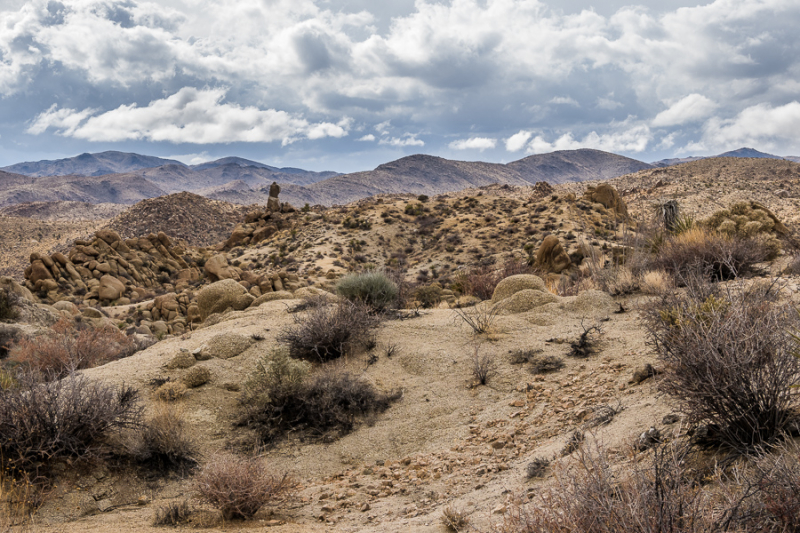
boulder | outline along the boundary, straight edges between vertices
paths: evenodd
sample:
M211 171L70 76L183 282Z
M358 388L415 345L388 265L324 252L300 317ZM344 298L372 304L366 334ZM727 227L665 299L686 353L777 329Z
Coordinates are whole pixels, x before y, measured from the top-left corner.
M491 301L495 303L505 299L522 290L527 290L546 291L545 285L543 280L537 276L528 274L519 274L510 276L500 281L494 291Z
M500 308L500 311L505 314L514 314L526 312L546 304L557 302L561 299L552 293L545 291L530 289L524 289L515 293L497 304Z
M606 208L613 211L620 218L625 219L629 218L627 207L624 201L614 187L608 184L604 183L597 186L589 186L584 194L584 199L593 203L600 203Z
M125 286L120 280L113 276L107 274L100 277L100 286L98 290L98 297L102 300L112 301L117 300L124 294Z
M244 287L237 282L231 279L226 279L211 284L200 290L197 296L197 304L202 320L205 320L210 314L223 312L229 308L236 310L241 310L246 308L253 302L254 297L248 293Z
M102 240L110 246L111 245L116 242L121 241L121 238L118 233L113 230L109 229L101 229L95 232L96 237Z
M255 342L251 336L232 332L228 332L217 335L206 342L199 352L199 359L204 360L212 358L228 359L239 355L249 348Z
M210 381L212 377L211 371L207 368L203 366L194 366L188 370L181 380L184 385L188 388L195 388L203 385Z
M560 273L569 268L572 264L570 259L557 237L553 235L549 235L544 239L537 252L536 257L536 264L547 272Z
M280 191L280 186L274 181L270 187L268 200L267 205L267 211L271 213L280 212L281 208L280 202L278 198Z
M228 263L224 254L217 254L205 262L204 269L211 281L227 280L228 279L238 280L239 276L235 269L232 268Z
M32 262L30 267L31 269L28 278L34 284L38 281L48 279L52 279L52 275L49 269L45 265L42 260L38 259Z
M314 287L301 287L294 292L294 298L321 298L329 302L334 302L338 300L338 297L334 294L324 290Z
M33 295L30 290L16 282L12 277L2 276L0 279L0 287L4 288L19 297L32 302L36 302L36 298Z
M295 297L291 292L287 291L273 291L265 294L254 300L251 305L253 307L257 307L267 302L277 300L283 300L294 299Z

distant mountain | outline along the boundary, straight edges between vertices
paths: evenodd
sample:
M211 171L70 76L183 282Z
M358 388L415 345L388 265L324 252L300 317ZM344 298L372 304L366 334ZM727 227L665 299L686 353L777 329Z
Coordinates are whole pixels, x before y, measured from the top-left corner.
M533 155L505 165L519 172L520 176L530 183L545 181L554 184L572 181L603 180L612 178L650 168L653 166L640 161L615 154L593 149L580 149L574 150L557 151L550 153Z
M141 176L126 174L115 174L100 176L66 176L34 177L8 173L0 171L0 207L24 203L37 202L67 201L97 203L133 204L143 199L163 196L166 192Z
M787 157L783 157L758 151L758 150L745 147L713 156L699 157L695 156L682 158L665 159L651 163L655 167L665 167L704 159L729 157L740 158L783 159L796 162L800 162L800 158L791 156Z
M169 164L181 166L186 166L178 161L131 153L112 151L92 154L86 153L70 158L57 160L19 163L0 169L9 172L35 177L67 175L98 176L108 174L130 172L136 170L155 167Z
M190 168L197 171L228 165L237 165L243 167L249 167L264 168L276 172L280 170L280 169L258 162L238 157L227 157L211 161L196 165L191 165Z
M800 163L800 156L786 156L784 159L788 160L793 162Z

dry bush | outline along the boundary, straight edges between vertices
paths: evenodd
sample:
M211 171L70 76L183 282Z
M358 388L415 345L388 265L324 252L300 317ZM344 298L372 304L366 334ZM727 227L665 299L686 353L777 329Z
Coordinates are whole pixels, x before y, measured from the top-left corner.
M556 356L548 355L536 355L529 359L529 369L532 374L542 374L555 372L561 369L565 366L564 360Z
M756 470L757 474L756 484L758 489L758 498L760 506L767 516L761 518L762 523L770 522L774 530L785 532L795 532L800 531L800 457L796 448L792 450L782 449L778 453L771 456L766 456L758 461Z
M479 346L475 346L471 361L471 372L478 385L486 385L490 378L497 374L497 364L492 355L486 353L482 354L480 352Z
M661 295L672 289L674 285L674 282L671 276L664 270L650 270L641 274L639 278L639 285L642 292L651 295Z
M710 279L719 280L729 280L751 272L755 264L766 260L769 254L763 239L756 237L742 237L713 232L697 227L673 237L668 237L660 247L652 264L652 268L665 270L677 280L682 281L695 272L701 272Z
M550 464L550 460L546 458L541 457L537 457L532 461L527 464L526 469L526 475L528 479L543 477L546 471Z
M32 482L30 476L25 472L14 474L22 474L15 477L9 474L8 468L2 467L0 471L0 533L9 533L13 531L29 531L22 526L27 523L31 512L39 507L42 497L42 488L39 484Z
M129 451L138 461L160 471L165 472L176 470L183 472L187 471L196 465L198 454L198 446L192 437L188 434L182 410L172 405L160 403L155 406L154 413L134 436Z
M385 394L380 392L370 383L345 371L330 367L323 367L310 375L307 363L290 358L285 352L277 351L260 363L258 369L248 382L240 403L244 412L240 423L255 427L263 443L270 443L290 432L299 432L311 437L319 437L325 434L343 434L352 430L359 420L367 419L385 410L400 397L399 393Z
M335 359L352 352L370 339L370 331L380 320L370 313L370 308L363 303L344 301L336 304L316 307L303 314L294 317L294 324L283 330L277 337L278 342L288 345L290 355L295 358L324 362Z
M0 320L12 320L17 318L18 312L15 307L17 302L18 297L11 291L4 287L0 288Z
M471 328L475 334L481 334L489 332L493 327L496 320L502 308L502 302L495 305L481 304L466 308L458 308L454 309L455 318L459 318Z
M655 449L652 459L641 460L619 472L613 472L606 453L598 446L593 449L582 447L574 462L556 467L553 487L538 492L533 502L514 506L505 518L502 531L510 533L695 533L725 530L716 523L722 516L712 516L709 496L702 488L687 477L683 465L683 452L663 446Z
M59 381L44 383L29 377L21 377L16 388L0 391L0 435L4 436L0 444L0 457L18 469L23 470L59 458L91 458L99 455L110 432L126 428L138 428L141 410L137 398L138 394L136 390L126 386L117 388L91 381L84 377L73 374Z
M482 300L490 300L498 283L507 277L518 274L531 274L535 270L525 261L521 260L509 259L504 263L500 269L494 269L488 265L479 266L462 272L457 278L457 288L464 294L478 297Z
M447 530L456 533L466 531L469 526L470 521L468 512L452 505L449 505L442 510L441 522Z
M172 502L156 508L152 525L157 527L160 526L177 526L189 523L192 512L188 502L184 500L181 502Z
M221 511L225 520L252 518L264 505L283 502L291 495L296 486L295 482L286 475L277 475L270 472L260 457L248 458L227 454L213 457L203 468L196 478L196 487L200 498Z
M644 311L645 326L664 369L658 387L670 396L692 424L706 424L705 439L711 443L719 443L741 451L749 451L755 447L772 445L788 429L797 400L792 390L800 384L800 360L797 356L797 338L792 335L800 326L800 317L791 305L779 303L772 287L757 283L747 289L722 293L716 287L706 284L694 284L682 295L674 294L665 296Z
M110 326L101 328L83 327L76 327L73 322L63 319L52 326L51 331L46 335L31 339L21 338L10 351L10 360L29 366L38 372L56 379L63 377L73 371L98 366L117 359L129 356L139 348L132 339L118 329Z
M188 389L184 383L178 382L168 381L157 388L154 393L154 399L164 402L175 402L182 398L186 393Z

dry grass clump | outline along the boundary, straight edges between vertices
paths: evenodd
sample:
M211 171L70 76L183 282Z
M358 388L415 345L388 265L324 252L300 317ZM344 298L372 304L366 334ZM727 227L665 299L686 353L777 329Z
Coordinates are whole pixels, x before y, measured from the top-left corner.
M656 449L651 459L639 461L619 472L613 471L607 455L600 447L592 448L582 447L573 463L558 465L555 470L553 487L539 491L531 503L516 506L506 515L502 530L506 533L617 533L621 532L644 533L695 533L726 530L722 525L730 518L730 514L722 513L716 516L711 514L712 503L710 495L703 488L688 477L683 465L684 454L676 449L661 447Z
M60 458L86 458L97 457L103 449L109 434L116 430L139 427L140 409L137 390L124 386L117 388L91 381L82 376L73 374L61 380L45 383L29 377L21 377L16 387L0 391L0 457L18 469L22 470Z
M660 390L668 394L693 424L706 424L704 439L743 451L774 444L791 425L798 402L794 390L800 383L800 359L797 355L798 341L792 334L800 329L800 318L793 306L778 302L772 287L757 283L748 289L723 293L717 287L701 284L690 286L685 295L669 294L650 306L644 313L645 326L658 354L663 370L659 385Z
M451 505L449 505L442 510L441 522L447 530L456 533L466 531L470 524L469 513L466 511Z
M650 270L645 272L640 275L639 282L640 289L643 293L651 295L660 295L665 293L674 287L674 282L669 274L664 270L659 269L657 270Z
M757 237L743 237L706 230L701 227L696 227L667 239L660 245L652 264L652 268L665 270L677 280L681 281L697 272L701 272L711 280L729 280L751 272L755 264L766 260L770 255L764 240Z
M173 405L160 403L155 406L153 415L148 419L134 437L129 451L139 462L164 472L173 470L186 471L196 465L198 454L198 446L192 437L188 434L182 410Z
M192 510L188 502L184 500L181 502L172 502L156 508L152 524L154 526L170 526L174 527L188 523L192 514Z
M542 374L555 372L561 369L565 366L563 359L552 355L535 355L529 359L529 371L533 374Z
M471 361L471 368L472 374L478 385L486 385L490 378L497 374L497 364L492 355L485 353L481 354L480 351L479 346L475 346Z
M260 457L247 458L230 454L214 456L203 468L196 478L196 488L200 498L221 511L225 520L252 518L264 505L284 502L292 493L297 484L287 474L279 475L271 473Z
M246 385L246 390L241 399L244 415L239 423L255 427L263 443L271 443L289 432L298 432L311 438L326 435L340 435L352 431L358 422L384 411L400 397L399 393L385 394L378 391L371 383L338 368L324 366L311 374L309 364L292 358L282 351L276 351L259 363L257 370Z
M364 345L370 338L370 330L378 324L379 320L370 312L370 308L364 303L345 301L336 304L320 306L309 309L305 314L294 316L295 323L281 332L276 340L288 346L290 355L295 358L324 362L335 359L352 352L357 348Z
M455 318L459 318L472 329L474 333L478 335L490 332L493 328L502 308L502 302L495 305L489 305L485 303L465 308L457 308L453 310Z
M538 457L526 465L526 475L528 479L543 477L546 471L550 464L550 460L546 458L542 457Z
M61 378L76 370L98 366L117 359L129 356L138 349L133 340L118 329L113 327L94 328L85 326L77 327L73 322L63 319L52 326L51 331L46 335L32 339L22 338L11 348L9 357L12 361L23 364L40 373L55 379Z
M164 402L175 402L181 399L186 393L188 389L184 383L175 381L168 381L156 389L153 395L155 399Z

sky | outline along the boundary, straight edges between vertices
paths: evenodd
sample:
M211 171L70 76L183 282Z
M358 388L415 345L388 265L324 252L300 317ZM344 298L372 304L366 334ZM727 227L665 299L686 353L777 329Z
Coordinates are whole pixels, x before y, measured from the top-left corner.
M780 155L800 155L800 2L796 0L719 0L703 4L688 0L547 0L0 0L0 166L26 161L67 157L86 152L118 150L178 159L189 164L234 155L274 165L346 172L365 170L406 155L424 153L453 159L510 162L533 154L565 149L595 148L647 161L692 155L709 155L745 146Z

